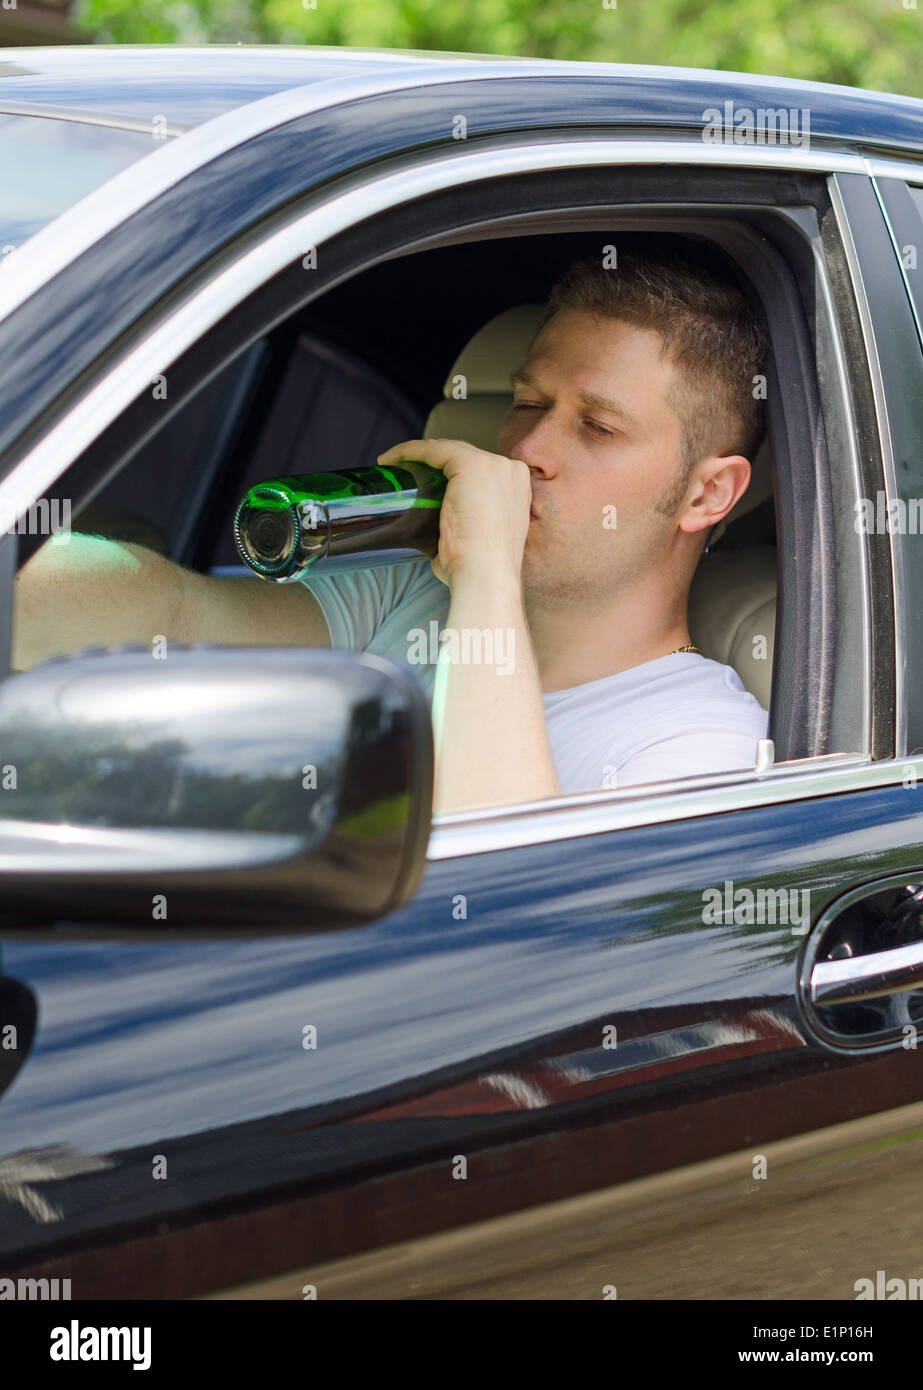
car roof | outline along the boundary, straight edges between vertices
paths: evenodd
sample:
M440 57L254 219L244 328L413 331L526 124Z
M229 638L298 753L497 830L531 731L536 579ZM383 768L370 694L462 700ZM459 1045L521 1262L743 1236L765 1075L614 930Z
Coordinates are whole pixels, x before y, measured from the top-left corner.
M150 130L153 118L165 119L172 133L180 133L226 112L271 95L314 83L378 73L412 89L415 72L425 70L430 80L443 65L448 80L457 75L460 63L482 68L487 78L492 63L503 63L505 81L538 76L611 78L612 122L681 127L702 124L704 107L724 101L824 111L824 137L918 149L923 148L923 99L795 79L704 69L509 57L501 55L349 47L220 45L198 48L169 45L90 45L0 49L0 112L47 115Z

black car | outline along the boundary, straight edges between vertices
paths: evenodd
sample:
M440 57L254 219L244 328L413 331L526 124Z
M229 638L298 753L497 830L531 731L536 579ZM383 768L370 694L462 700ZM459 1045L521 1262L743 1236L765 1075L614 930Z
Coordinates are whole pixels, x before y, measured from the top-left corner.
M724 72L343 49L95 48L7 50L0 68L0 598L0 1281L8 1296L79 1298L285 1297L880 1298L919 1275L923 984L923 558L923 101L853 89ZM408 677L382 658L345 652L191 647L158 664L147 650L98 648L14 673L10 661L14 577L71 506L74 527L142 541L195 571L237 573L233 510L254 479L364 463L398 440L439 434L490 447L523 349L550 286L567 265L617 238L618 245L696 245L727 266L769 327L768 436L748 492L703 558L692 589L691 632L706 654L732 665L771 716L754 768L433 817L430 712ZM305 765L319 768L317 796L301 784Z

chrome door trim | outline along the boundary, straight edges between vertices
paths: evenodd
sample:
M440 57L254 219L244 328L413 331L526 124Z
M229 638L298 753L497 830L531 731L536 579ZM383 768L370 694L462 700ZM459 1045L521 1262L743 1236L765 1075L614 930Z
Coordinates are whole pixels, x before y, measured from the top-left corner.
M479 180L552 169L636 164L715 165L714 148L701 141L626 140L608 136L598 140L554 140L457 153L419 162L406 155L383 172L358 174L340 192L300 214L216 275L176 309L171 317L157 325L43 437L0 484L0 509L16 498L32 503L144 388L235 305L305 251L378 212L440 190ZM864 172L862 158L847 154L824 156L809 150L751 146L722 148L721 164L738 167ZM150 166L146 159L136 162L126 173ZM60 218L48 226L59 237Z
M440 860L553 842L619 830L851 792L865 791L901 784L911 771L918 784L923 784L923 757L875 763L845 754L834 754L778 765L763 775L751 769L604 791L590 791L514 805L434 816L426 859Z
M876 420L882 455L882 479L888 505L897 496L897 477L888 419L887 403L877 346L860 265L835 172L828 180L831 204L846 258L856 301L872 386ZM905 756L907 745L907 710L905 694L908 667L904 635L907 618L905 598L899 580L896 549L893 534L889 534L889 547L891 562L895 655L895 757ZM874 181L869 179L875 197Z
M888 158L881 156L865 156L864 160L866 171L872 178L883 177L904 179L911 182L918 181L923 182L923 162L906 159ZM923 146L923 137L921 137L921 146Z
M124 170L27 240L28 255L19 254L16 281L0 282L0 319L4 318L41 286L109 232L198 168L259 135L303 116L359 99L452 82L499 80L512 77L623 75L636 71L688 80L690 69L640 68L635 65L514 60L491 62L487 67L468 58L424 71L419 59L408 60L406 67L392 68L385 77L377 74L331 78L273 94L236 108L198 126ZM857 153L778 147L713 146L689 141L711 163L749 164L745 151L771 157L754 161L775 167L865 172L866 159ZM666 127L656 143L667 148L672 162L679 142L669 138L675 128ZM741 82L740 74L708 73L717 86Z

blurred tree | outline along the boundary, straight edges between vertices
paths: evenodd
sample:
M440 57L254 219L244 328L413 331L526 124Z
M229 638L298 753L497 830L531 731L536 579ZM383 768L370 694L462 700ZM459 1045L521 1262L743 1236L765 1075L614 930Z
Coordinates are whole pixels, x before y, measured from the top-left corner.
M98 42L204 44L268 43L388 47L668 65L765 73L923 96L923 0L737 0L712 0L705 8L696 0L493 0L75 0L73 24Z

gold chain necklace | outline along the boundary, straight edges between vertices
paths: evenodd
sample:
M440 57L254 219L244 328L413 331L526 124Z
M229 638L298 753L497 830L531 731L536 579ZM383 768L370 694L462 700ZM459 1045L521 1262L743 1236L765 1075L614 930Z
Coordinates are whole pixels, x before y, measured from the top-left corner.
M678 647L666 655L688 652L693 652L701 654L701 649L696 645L691 643Z

